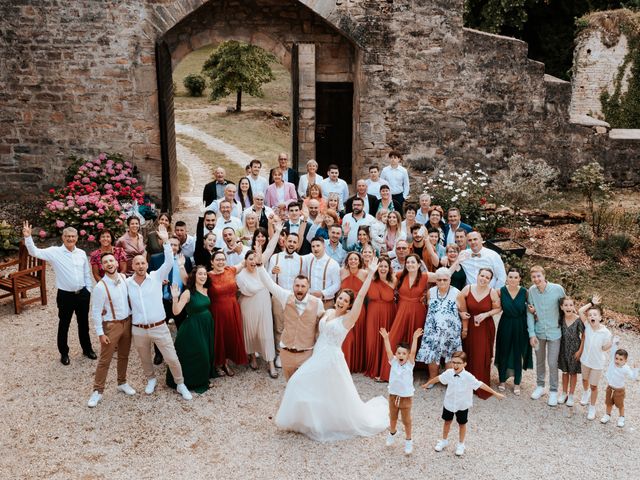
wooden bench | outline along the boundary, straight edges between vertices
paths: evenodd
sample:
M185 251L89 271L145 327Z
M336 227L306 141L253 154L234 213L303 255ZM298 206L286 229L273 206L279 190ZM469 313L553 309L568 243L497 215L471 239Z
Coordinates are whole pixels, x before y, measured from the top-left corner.
M13 297L15 313L20 314L23 307L28 304L40 301L42 305L47 305L46 278L46 261L33 257L29 254L23 240L19 247L19 254L17 259L2 263L0 263L0 290L6 291L10 293L0 295L0 299L9 297ZM27 291L40 288L40 295L32 298L27 298ZM12 273L5 273L3 270L13 269Z

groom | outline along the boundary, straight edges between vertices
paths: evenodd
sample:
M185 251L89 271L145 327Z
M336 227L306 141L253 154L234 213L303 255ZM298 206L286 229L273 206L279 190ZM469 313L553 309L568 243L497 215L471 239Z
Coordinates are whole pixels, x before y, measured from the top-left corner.
M284 289L275 283L262 265L258 270L259 276L263 284L280 304L284 311L284 327L281 334L279 348L284 377L287 381L295 372L312 354L317 335L319 321L324 313L323 303L320 299L308 294L310 284L308 278L302 275L296 276L293 283L293 291Z

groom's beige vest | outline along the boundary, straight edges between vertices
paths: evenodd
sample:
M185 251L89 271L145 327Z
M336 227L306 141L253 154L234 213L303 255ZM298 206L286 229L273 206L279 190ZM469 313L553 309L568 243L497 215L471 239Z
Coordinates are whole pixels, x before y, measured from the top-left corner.
M313 348L315 343L318 320L317 316L319 299L309 294L306 308L300 316L295 305L295 297L292 293L288 299L284 311L284 327L281 338L281 342L288 348L299 350L305 350Z

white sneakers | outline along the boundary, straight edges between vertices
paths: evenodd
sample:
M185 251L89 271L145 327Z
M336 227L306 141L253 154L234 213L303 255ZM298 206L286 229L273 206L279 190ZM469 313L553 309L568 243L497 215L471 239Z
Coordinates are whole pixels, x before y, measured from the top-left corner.
M126 394L127 395L132 396L136 394L136 391L130 386L126 383L124 384L118 385L117 390L122 392Z
M392 433L388 432L386 440L386 446L389 447L393 445L395 441L395 434L390 434Z
M591 391L589 390L587 390L583 392L580 402L581 405L585 406L589 404L590 403Z
M177 392L181 394L184 400L192 400L192 395L184 383L180 383L176 388Z
M574 405L574 398L573 394L569 394L567 397L566 402L566 406L569 407L573 407Z
M600 419L600 421L603 425L604 424L608 423L610 420L610 415L606 414Z
M621 428L624 427L625 423L625 417L622 416L618 418L617 426Z
M591 405L589 405L588 410L587 420L594 420L595 418L596 410L595 406Z
M564 404L566 401L568 397L568 395L567 394L563 392L564 393L559 394L557 398L557 404Z
M93 408L97 406L97 404L101 401L102 397L102 393L101 395L97 390L92 393L92 394L87 404L89 408Z
M413 451L413 444L412 440L406 440L405 442L404 451L405 455L410 455Z
M277 355L275 359L275 367L278 368L282 368L282 365L280 355Z
M537 386L531 395L531 399L536 400L537 400L543 396L544 392L544 387L540 386Z
M548 402L547 402L549 406L553 406L554 407L558 405L558 396L557 392L550 391L548 397Z
M145 388L145 392L148 396L154 393L155 388L157 384L157 380L154 376L154 378L149 379L146 387Z
M437 443L434 448L436 452L440 452L444 450L449 444L449 441L446 439L440 439Z
M465 450L465 446L464 443L458 443L456 447L455 454L456 456L460 456L464 455Z

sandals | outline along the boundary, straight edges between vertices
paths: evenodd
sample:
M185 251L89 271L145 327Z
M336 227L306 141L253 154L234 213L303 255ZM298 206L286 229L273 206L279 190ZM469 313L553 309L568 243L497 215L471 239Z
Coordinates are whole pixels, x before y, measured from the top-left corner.
M520 387L517 385L515 385L513 391L514 395L519 396L521 394Z
M506 391L506 387L504 383L500 383L498 386L498 390L502 392Z
M250 358L249 367L254 371L258 369L258 367L257 360L255 356L251 355Z
M235 373L228 365L224 365L222 368L223 371L227 376L232 377L236 374Z
M273 379L277 379L279 377L279 373L274 369L269 371L269 376Z

